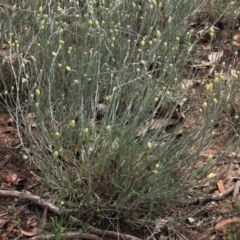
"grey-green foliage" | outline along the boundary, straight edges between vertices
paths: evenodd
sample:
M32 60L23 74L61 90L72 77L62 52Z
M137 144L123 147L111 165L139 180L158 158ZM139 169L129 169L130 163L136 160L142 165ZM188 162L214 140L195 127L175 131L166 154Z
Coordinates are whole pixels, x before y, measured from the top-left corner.
M206 148L213 136L207 134L210 122L217 114L217 109L204 109L190 133L178 140L178 130L167 132L165 130L169 116L188 93L188 89L181 89L181 70L189 60L190 54L186 54L185 59L179 59L179 54L187 50L192 43L187 35L189 19L196 10L200 11L204 5L205 1L197 6L190 1L129 1L122 1L78 1L54 1L41 7L40 2L34 1L20 5L13 12L12 7L6 7L6 13L1 26L2 37L11 42L18 59L18 69L12 69L16 72L14 85L4 87L10 94L3 96L17 122L20 132L23 123L25 127L25 136L33 154L33 160L43 172L45 179L53 190L52 202L56 204L63 200L69 210L78 210L83 213L100 217L108 216L109 211L119 212L120 216L128 218L135 209L146 213L150 211L155 212L177 201L185 185L193 180L198 172L202 172L205 178L213 165L194 170L194 166L200 152ZM157 108L170 103L170 107L161 117L166 119L157 130L137 138L136 134L142 124L156 117ZM37 129L30 126L26 116L30 111L36 114ZM107 105L104 114L99 114L98 104ZM35 94L38 88L41 94ZM21 83L26 78L27 82Z

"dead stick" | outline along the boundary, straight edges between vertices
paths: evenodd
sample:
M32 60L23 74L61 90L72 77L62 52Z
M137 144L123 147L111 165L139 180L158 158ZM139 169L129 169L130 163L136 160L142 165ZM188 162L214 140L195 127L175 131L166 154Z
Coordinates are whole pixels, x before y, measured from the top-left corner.
M50 211L60 216L60 212L59 208L48 202L40 198L39 196L30 194L30 193L21 192L13 190L14 191L6 190L0 190L0 197L10 197L26 199L31 201L35 203L43 208L47 207ZM141 239L130 235L118 233L113 231L102 230L88 225L84 227L88 228L90 232L101 237L106 236L112 237L117 239L132 240L141 240ZM81 228L84 224L81 221L71 216L70 217L68 213L62 211L62 214L64 214L68 216L73 222L78 223Z
M30 194L30 193L21 192L13 190L14 191L6 190L0 190L0 197L10 197L26 199L31 201L42 207L44 209L46 207L52 212L58 215L60 214L60 212L59 208L48 202L40 198L39 196Z
M102 230L88 225L89 226L85 226L90 232L99 236L103 236L115 239L124 240L140 240L142 239L126 234L118 233L118 232ZM81 221L74 217L70 216L69 220L76 225L80 227L83 227L84 225Z
M189 201L185 201L181 203L181 206L191 205L195 205L200 203L200 204L211 201L217 201L222 199L228 195L234 190L235 186L231 186L233 187L230 187L223 192L216 196L210 195L205 196L203 197L199 197Z
M235 185L234 188L233 193L233 197L236 201L237 195L239 192L240 184L240 180L238 180Z
M84 234L80 231L81 232L71 232L63 233L61 237L64 239L76 239L77 237L81 237L81 239L90 240L101 240L102 238L92 234ZM47 235L40 234L42 235L34 236L36 237L26 238L29 240L51 240L51 239L55 240L56 238L57 237L53 234Z

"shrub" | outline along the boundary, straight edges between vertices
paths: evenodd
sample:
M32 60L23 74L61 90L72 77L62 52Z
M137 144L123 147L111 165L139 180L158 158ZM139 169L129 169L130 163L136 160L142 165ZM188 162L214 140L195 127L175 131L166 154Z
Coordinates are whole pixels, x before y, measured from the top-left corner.
M53 193L50 197L50 201L57 205L64 201L63 207L90 220L94 217L101 220L116 215L123 221L129 221L134 212L140 212L139 223L152 220L161 211L185 199L184 190L200 179L205 179L219 160L232 150L230 141L223 154L212 161L197 168L195 166L198 156L213 140L214 123L227 100L215 99L225 88L222 82L214 84L215 95L209 91L207 99L203 100L200 95L191 95L192 84L183 87L184 81L183 70L193 57L197 40L193 38L189 25L189 19L204 7L207 1L198 4L197 9L193 1L122 1L60 1L42 5L40 1L23 2L13 6L4 5L1 30L5 29L2 39L8 41L12 50L9 63L12 80L8 82L3 78L4 87L2 96L17 124L21 143L42 172ZM181 130L185 125L189 128L183 136ZM14 53L16 64L12 64L11 59ZM194 124L191 124L192 113L195 114ZM36 126L28 119L33 116ZM234 93L229 91L231 98Z

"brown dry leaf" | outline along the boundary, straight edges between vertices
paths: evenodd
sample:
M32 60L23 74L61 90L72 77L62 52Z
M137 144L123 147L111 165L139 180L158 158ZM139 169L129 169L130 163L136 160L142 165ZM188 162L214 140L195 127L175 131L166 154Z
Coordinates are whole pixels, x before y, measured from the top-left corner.
M209 27L209 23L205 22L207 24L203 24L205 25L204 28L203 28L198 31L197 31L196 35L200 37L202 36L208 31Z
M195 219L190 217L186 219L188 220L190 224L193 224L195 221Z
M102 115L104 115L106 113L107 107L105 104L100 104L102 103L96 105L97 114Z
M221 193L225 191L225 187L223 181L221 180L219 180L217 184L219 192Z
M218 222L215 226L216 229L218 229L222 228L231 223L233 223L240 222L240 218L236 217L234 217L230 218L224 219Z
M19 179L17 175L18 174L12 173L8 173L4 172L6 173L1 173L1 177L4 181L15 184L18 183Z
M240 34L236 34L233 38L233 42L237 42L235 43L239 44L238 47L240 44ZM235 44L235 46L236 46L236 45Z
M2 17L4 15L5 11L3 6L0 6L0 17Z
M213 52L209 54L208 59L211 63L215 63L219 61L223 55L224 53L224 51L221 51L217 52Z
M36 116L34 112L31 112L27 114L27 122L29 125L30 126L33 128L36 128L37 126L37 125L34 121L34 120Z
M240 74L240 71L235 69L231 69L230 73L232 74L230 75L239 74Z
M235 185L233 192L233 198L236 199L237 197L238 192L239 194L240 186L240 181L238 180Z
M76 146L74 149L75 150L66 150L64 157L64 162L70 167L76 167L76 166L72 161L73 157L74 159L74 154L76 150Z
M138 130L136 136L137 137L141 136L145 134L150 131L155 130L161 127L165 124L166 124L165 127L168 126L174 125L179 120L175 118L166 119L162 118L158 119L152 119L152 120L145 123L143 127L142 125Z
M14 132L14 128L12 127L3 127L0 131L0 133L13 133Z
M9 220L10 219L0 219L0 229L2 229Z
M0 50L0 57L1 55L4 59L4 61L9 63L14 66L16 65L17 59L16 53L14 53L14 49L12 48L8 42L5 42L2 46L2 50Z
M8 226L6 230L7 234L8 233L12 232L16 225L13 223L12 223L9 225Z
M232 45L235 46L239 47L240 45L240 43L236 42L237 41L232 41Z
M21 234L25 236L30 236L28 237L34 236L38 234L38 230L35 228L34 227L33 231L29 232L28 231L20 230Z
M138 219L139 219L140 213L136 211L134 211L131 216L131 218L135 220Z

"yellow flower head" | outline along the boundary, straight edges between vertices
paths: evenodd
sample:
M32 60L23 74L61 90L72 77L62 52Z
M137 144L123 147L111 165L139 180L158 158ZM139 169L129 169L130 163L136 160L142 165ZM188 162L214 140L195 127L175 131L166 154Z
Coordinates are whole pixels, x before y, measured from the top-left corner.
M53 153L53 157L56 158L58 157L58 151L56 151Z
M169 24L172 22L172 17L170 16L167 21Z
M26 78L22 78L22 83L28 82L27 81L27 79Z
M150 142L149 141L147 145L148 149L151 149L152 147L152 143Z
M161 37L161 33L158 29L156 32L156 37Z
M39 89L36 89L35 92L38 97L41 93Z
M12 6L12 11L15 11L17 7L16 8L16 4Z
M235 152L231 152L231 156L234 157L236 156L236 153Z
M211 161L213 159L213 155L212 154L208 155L208 159L207 157L208 161Z
M59 44L62 45L65 43L63 40L59 40Z
M210 173L207 177L207 178L212 179L216 177L216 174L214 173Z
M92 152L93 150L93 148L91 146L89 149L89 152Z
M55 136L58 137L60 137L61 134L59 132L55 132Z
M71 120L69 125L72 127L75 127L76 122L74 121L76 120Z
M206 84L206 90L208 91L212 91L213 89L213 84L211 82L210 84Z
M203 107L207 107L208 104L206 103L208 102L204 102L203 105Z

